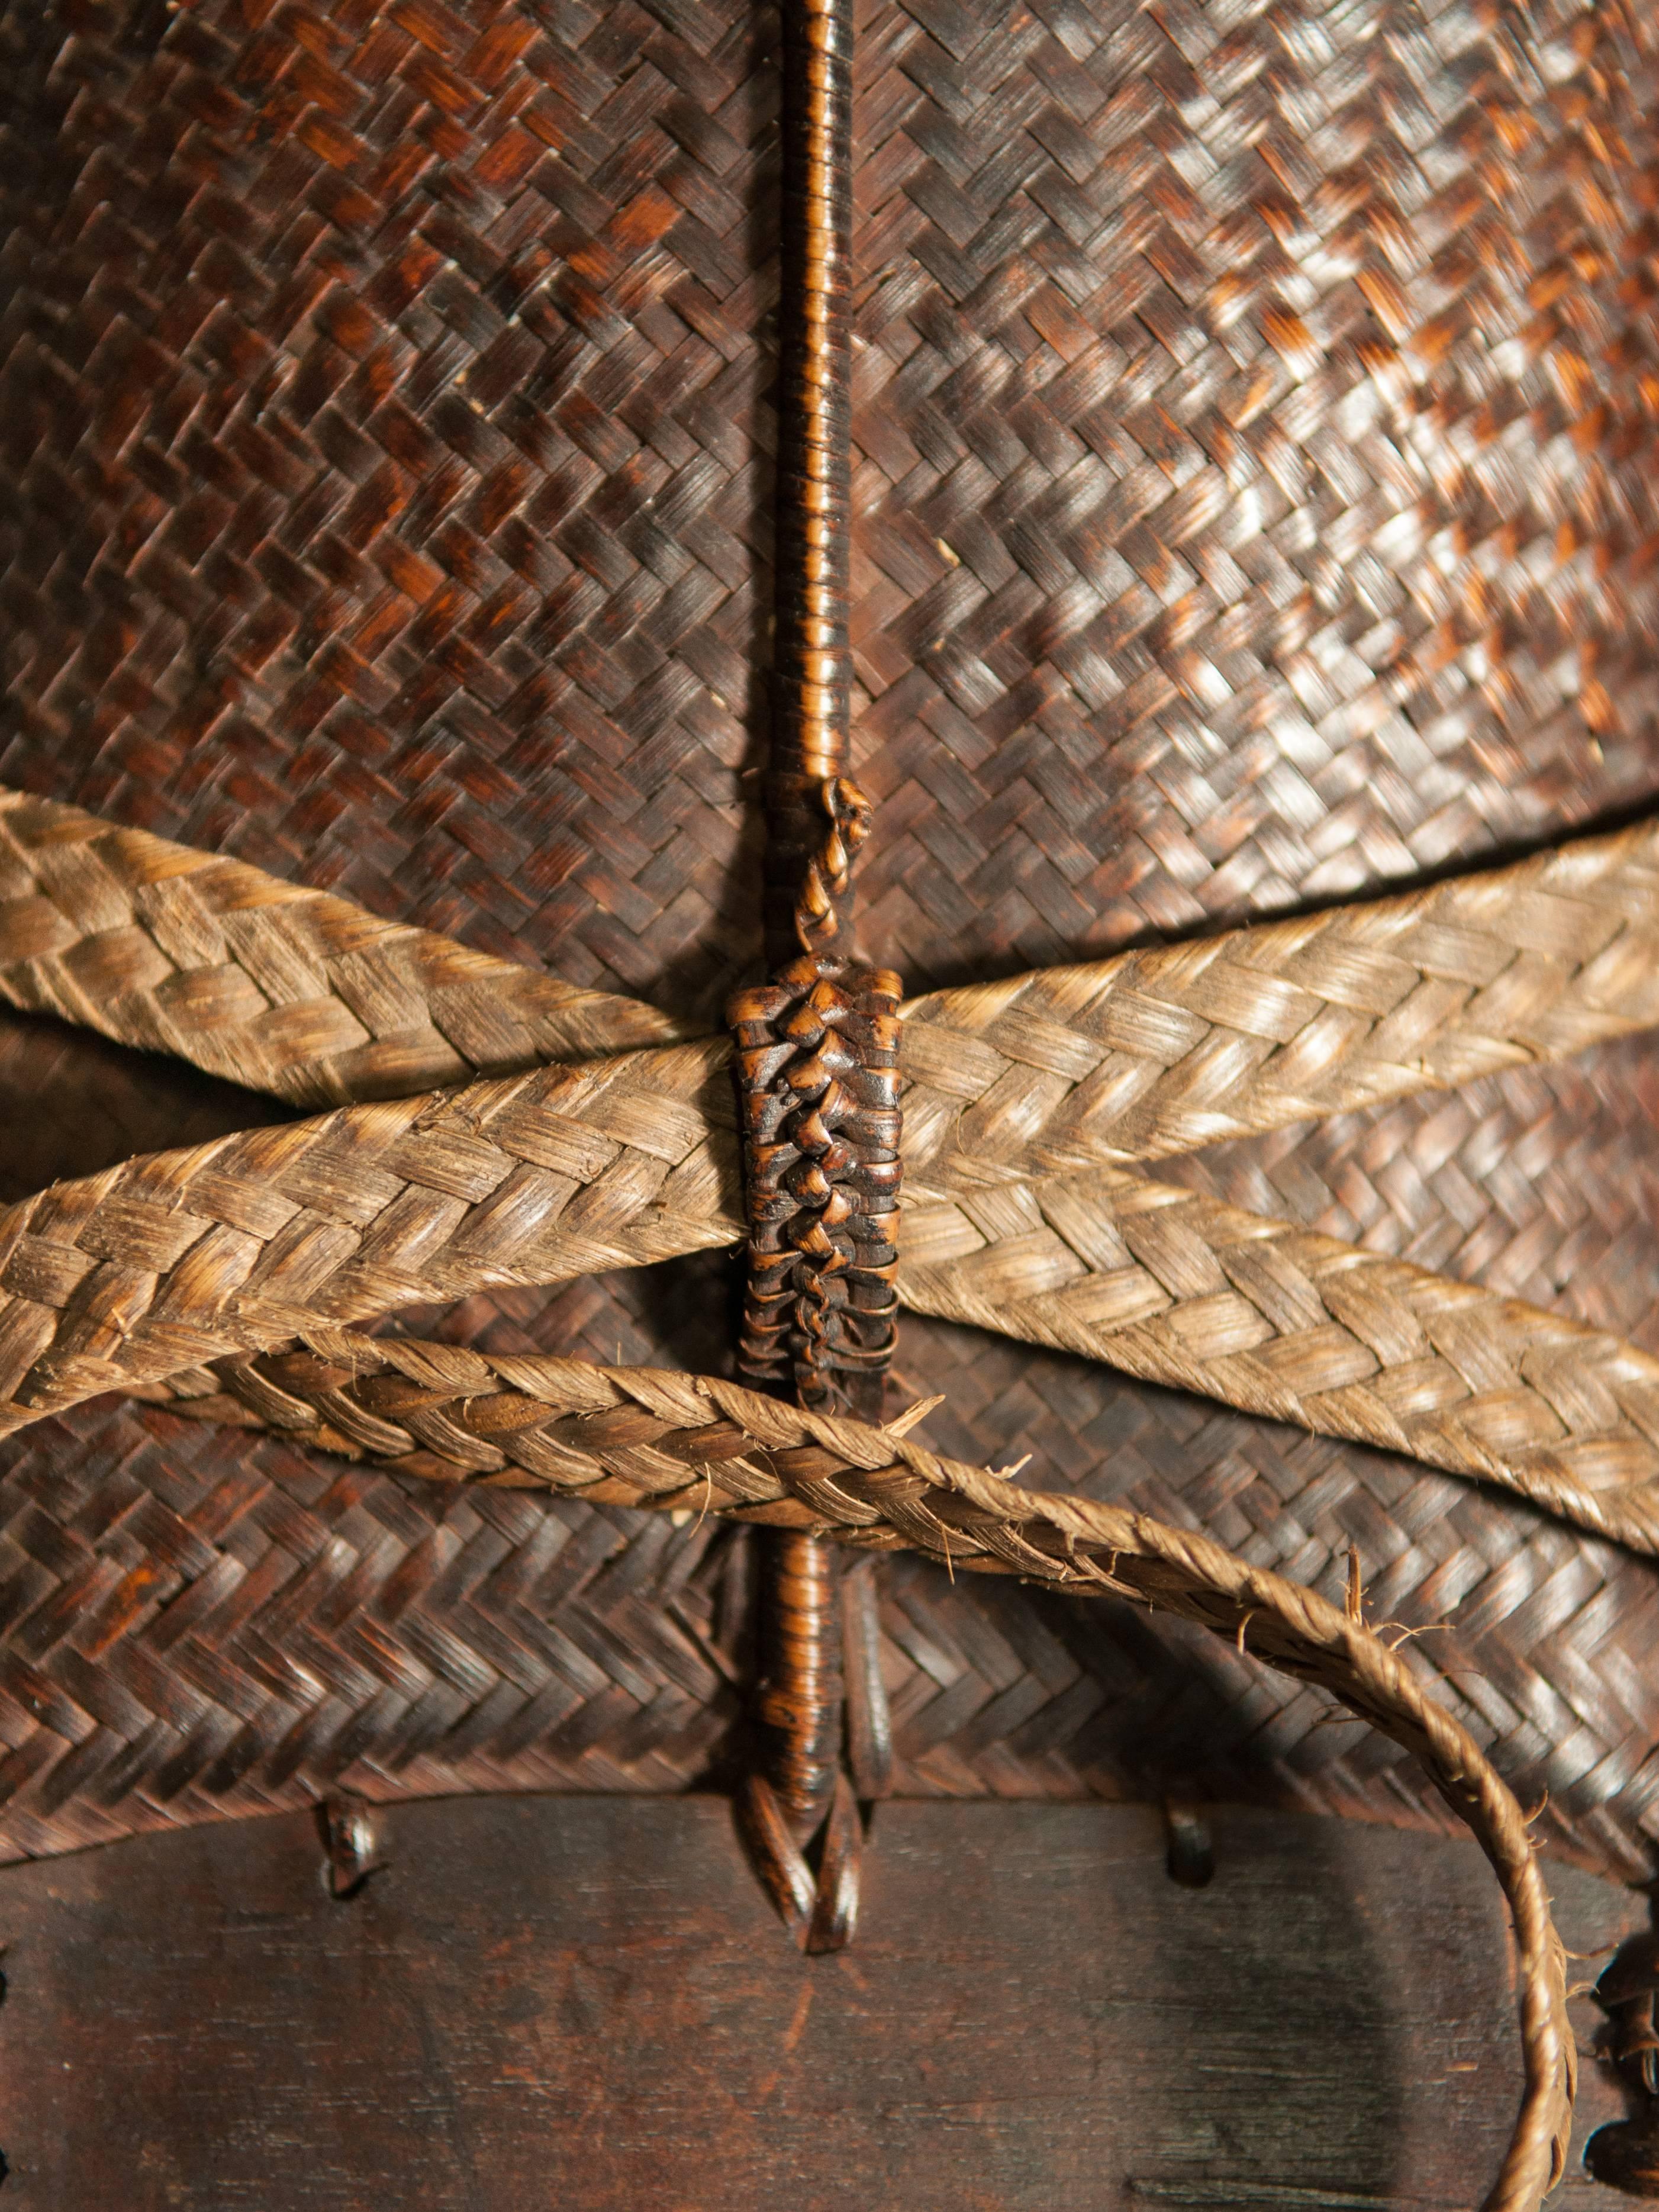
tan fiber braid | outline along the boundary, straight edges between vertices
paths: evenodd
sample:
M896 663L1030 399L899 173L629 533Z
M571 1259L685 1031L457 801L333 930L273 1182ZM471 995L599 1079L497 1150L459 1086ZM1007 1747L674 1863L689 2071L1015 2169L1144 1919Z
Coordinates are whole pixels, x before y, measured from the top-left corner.
M1571 843L1516 866L1457 878L1419 891L1127 956L931 994L904 1007L905 1172L910 1195L1097 1164L1128 1164L1465 1080L1514 1065L1554 1059L1659 1022L1659 822Z
M1319 1686L1420 1759L1449 1804L1472 1828L1505 1889L1516 1936L1526 2086L1517 2128L1486 2212L1531 2212L1562 2168L1573 2087L1574 2045L1565 2015L1562 1954L1523 1818L1512 1796L1465 1730L1370 1629L1309 1590L1243 1562L1212 1540L1090 1499L1026 1490L990 1473L935 1455L888 1431L795 1407L712 1378L546 1358L489 1358L465 1349L313 1329L299 1352L223 1365L200 1382L200 1410L279 1427L300 1441L424 1476L546 1488L598 1502L732 1514L884 1551L909 1547L955 1569L1010 1574L1079 1594L1127 1596L1202 1625L1288 1674Z
M318 1318L345 1322L498 1285L541 1284L735 1242L742 1235L723 1042L703 1043L351 1109L135 1162L0 1212L0 1433L106 1389L149 1384L228 1353L274 1346ZM898 1287L911 1308L1101 1359L1141 1376L1508 1486L1565 1516L1646 1553L1659 1547L1659 1361L1601 1331L1190 1192L1109 1170L914 1206L906 1220Z
M21 1010L50 1012L126 1043L174 1054L216 1075L308 1107L406 1095L471 1077L672 1042L697 1030L635 1000L577 988L426 931L380 920L346 900L295 886L252 867L112 825L80 810L0 788L0 995Z
M642 1262L741 1237L724 1040L711 1040L573 1072L332 1115L125 1166L0 1212L0 1426L225 1353L282 1341L307 1318L360 1319L400 1304ZM1027 1190L997 1180L1009 1170L963 1156L988 1179L957 1205L912 1206L904 1235L901 1294L920 1310L1073 1350L1245 1407L1509 1484L1567 1516L1644 1550L1652 1548L1650 1363L1615 1338L1192 1195L1143 1186L1132 1230L1116 1224L1128 1185L1065 1176ZM1600 975L1626 977L1625 1025L1645 1006L1636 962L1609 959L1625 937L1644 942L1647 830L1586 842L1549 860L1324 918L1318 926L1394 931L1425 901L1492 901L1492 889L1550 874L1622 887L1626 922L1598 924ZM107 829L76 811L27 800L0 812L0 823L31 822L34 848L138 857L159 881L195 882L201 855ZM1243 963L1252 946L1314 928L1297 923L920 1003L922 1011L1056 988L1056 977L1121 977L1212 953ZM364 939L410 937L427 946L410 988L429 988L459 948L355 916ZM218 862L255 912L283 914L296 894L252 871ZM373 1077L373 1055L334 1062L331 1080ZM295 1030L288 1083L312 1080ZM109 1026L143 1025L130 1001L115 1004ZM205 1030L186 1029L192 1057L210 1065ZM178 1001L195 1021L210 1000L192 991ZM1122 1007L1133 994L1127 983L1093 1003ZM325 900L340 932L356 910Z
M137 1160L0 1210L0 1434L106 1389L132 1387L225 1353L280 1342L311 1320L356 1320L419 1301L454 1299L495 1285L541 1285L734 1241L739 1233L734 1109L723 1040L710 1041L349 1109Z
M1659 821L1408 894L1199 940L931 994L902 1008L906 1178L913 1194L1154 1157L1568 1054L1659 1022ZM638 1002L584 993L242 866L102 823L75 808L0 791L0 994L306 1103L399 1093L480 1070L505 1073L544 1060L664 1040L676 1025ZM374 1003L331 931L398 957L398 991ZM233 888L241 919L167 929L144 918L147 901L191 917L221 884ZM424 1038L433 1072L398 1060L404 1036ZM305 956L283 950L293 929L312 933ZM453 987L478 1031L464 1031ZM549 1010L532 1021L524 994Z
M1243 1410L1407 1455L1437 1468L1500 1483L1570 1520L1644 1553L1659 1553L1659 1359L1599 1329L1304 1229L1121 1170L1099 1170L1043 1183L996 1187L971 1198L914 1207L906 1216L901 1295L913 1309L1106 1362L1141 1378L1203 1394Z

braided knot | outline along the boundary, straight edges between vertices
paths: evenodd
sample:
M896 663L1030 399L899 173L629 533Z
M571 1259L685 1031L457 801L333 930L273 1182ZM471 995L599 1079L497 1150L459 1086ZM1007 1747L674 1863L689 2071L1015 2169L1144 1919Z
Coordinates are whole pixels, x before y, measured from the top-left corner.
M750 1274L739 1356L740 1372L757 1380L793 1382L804 1407L829 1405L835 1373L880 1369L890 1358L896 1328L896 1252L890 1236L900 1183L897 1048L900 981L891 971L864 969L830 956L807 954L787 965L772 982L737 994L727 1011L735 1037L750 1218Z
M821 848L809 860L795 912L795 928L803 950L809 954L822 951L836 940L841 926L836 903L845 897L850 884L852 860L869 834L873 814L872 803L848 777L825 777L819 787L819 797L830 825Z

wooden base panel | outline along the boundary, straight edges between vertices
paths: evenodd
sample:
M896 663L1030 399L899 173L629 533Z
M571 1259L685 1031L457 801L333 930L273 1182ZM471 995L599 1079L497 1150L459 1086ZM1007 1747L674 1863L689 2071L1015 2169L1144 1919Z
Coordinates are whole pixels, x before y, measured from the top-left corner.
M1304 1816L1204 1808L1216 1872L1197 1889L1170 1879L1164 1815L1139 1807L890 1803L877 1809L859 1944L832 1958L804 1958L787 1942L747 1872L724 1800L516 1798L414 1803L374 1813L375 1870L344 1900L333 1897L321 1824L303 1814L194 1829L0 1872L9 1994L0 2014L0 2136L9 2160L6 2212L514 2212L553 2206L681 2212L1443 2212L1478 2203L1496 2168L1519 2087L1500 1905L1473 1845ZM1635 1893L1562 1869L1556 1911L1570 1948L1590 1952L1646 1923ZM1616 2088L1588 2064L1571 2173L1553 2203L1564 2212L1609 2212L1624 2200L1583 2177L1583 2136L1623 2110ZM1574 2008L1586 2049L1597 2016L1583 2000Z

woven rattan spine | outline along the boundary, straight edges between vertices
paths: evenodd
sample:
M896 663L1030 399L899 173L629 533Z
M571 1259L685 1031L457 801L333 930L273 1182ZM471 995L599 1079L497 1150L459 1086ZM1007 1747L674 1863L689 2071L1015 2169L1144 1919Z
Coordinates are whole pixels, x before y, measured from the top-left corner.
M764 1760L739 1793L738 1814L752 1861L780 1915L805 1950L818 1954L843 1948L854 1932L858 1909L862 1838L861 1822L842 1764L846 1691L842 1652L840 1559L834 1547L818 1535L780 1528L770 1532L767 1588L761 1621L762 1678L755 1712ZM819 1838L818 1864L810 1865L804 1847Z
M1562 2165L1575 2067L1559 1950L1523 1814L1474 1741L1416 1679L1429 1660L1392 1651L1358 1615L1233 1556L1206 1536L1069 1494L1032 1492L854 1420L802 1409L717 1379L546 1358L488 1359L465 1349L320 1331L298 1352L225 1366L203 1384L218 1394L198 1403L219 1417L235 1410L352 1456L375 1456L410 1474L545 1487L605 1502L732 1514L883 1551L913 1547L954 1570L1016 1575L1084 1595L1125 1595L1200 1623L1283 1671L1321 1686L1421 1759L1451 1808L1470 1825L1503 1884L1515 1920L1527 2087L1515 2137L1486 2212L1532 2212Z
M805 951L824 950L836 939L852 851L867 827L868 805L846 780L850 702L848 512L850 477L851 0L785 0L781 20L782 180L781 207L774 721L766 781L768 842L766 933L774 965L797 938Z
M738 1370L811 1405L828 1405L849 1375L878 1377L894 1348L894 1250L887 1237L898 1180L898 978L855 967L844 944L854 853L869 832L869 804L847 775L852 666L848 643L848 499L852 464L848 258L852 240L852 0L782 0L783 180L779 276L779 442L772 739L765 784L765 950L772 981L730 1001L750 1238ZM763 1607L763 1679L756 1713L761 1759L740 1799L750 1853L784 1921L811 1952L841 1948L856 1923L860 1825L841 1768L844 1705L837 1559L811 1537L784 1535L769 1548ZM821 1838L817 1870L802 1853Z
M853 856L869 830L870 806L847 776L850 705L848 501L850 473L851 0L787 0L781 15L782 135L778 479L773 730L767 775L766 951L773 981L731 1001L750 1218L750 1277L738 1364L752 1380L792 1384L808 1403L827 1403L837 1374L878 1375L891 1358L896 1309L890 1230L899 1176L896 1054L898 978L859 967L846 957Z
M775 982L738 995L732 1006L750 1218L749 1274L739 1367L752 1380L792 1384L804 1404L828 1404L835 1376L878 1373L890 1361L896 1337L897 1254L892 1238L900 1172L897 1052L899 979L887 971L847 968L836 977L810 955L788 964Z
M748 1275L738 1365L744 1374L822 1407L838 1394L872 1411L895 1339L896 1255L890 1237L899 1174L896 976L859 968L846 957L852 861L869 828L870 805L847 775L850 707L848 503L850 480L851 0L786 0L782 10L782 179L774 724L767 779L766 947L771 981L731 1001L749 1219ZM744 1826L763 1883L807 1950L834 1950L849 1939L856 1919L861 1827L842 1766L844 1705L839 1565L810 1537L789 1535L774 1544L763 1609L765 1671L757 1715L762 1759L742 1797ZM807 1865L803 1848L823 1832L818 1868Z

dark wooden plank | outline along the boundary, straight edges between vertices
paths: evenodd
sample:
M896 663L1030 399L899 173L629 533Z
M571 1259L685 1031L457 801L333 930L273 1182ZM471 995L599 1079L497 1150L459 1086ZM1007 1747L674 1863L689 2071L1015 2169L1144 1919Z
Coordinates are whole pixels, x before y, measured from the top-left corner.
M1197 1891L1169 1880L1161 1817L1140 1808L896 1803L879 1813L858 1944L847 1954L808 1961L788 1950L738 1857L726 1805L713 1800L487 1799L405 1806L382 1817L388 1868L346 1903L327 1894L317 1825L295 1815L145 1839L0 1873L9 1992L0 2021L8 2206L98 2212L520 2211L533 2205L808 2212L817 2207L1067 2212L1121 2205L1207 2212L1350 2212L1474 2205L1493 2172L1519 2081L1499 1905L1473 1846L1317 1819L1224 1809L1212 1814L1216 1878ZM1589 1950L1644 1923L1632 1893L1566 1871L1555 1882L1565 1940ZM1579 2178L1555 2202L1586 2212L1624 2201ZM1583 2110L1590 2124L1620 2108L1592 2069Z

